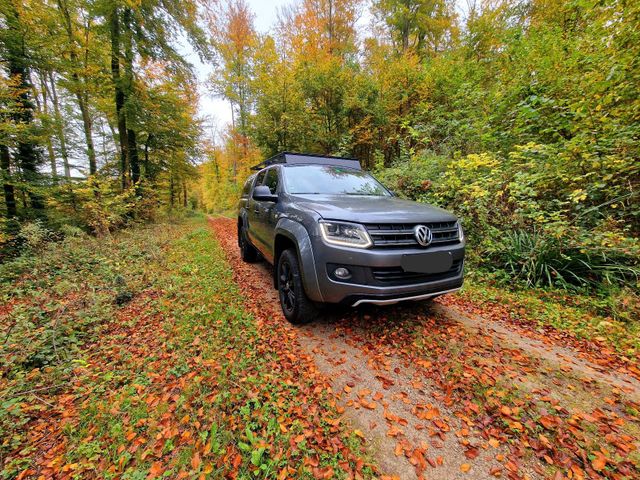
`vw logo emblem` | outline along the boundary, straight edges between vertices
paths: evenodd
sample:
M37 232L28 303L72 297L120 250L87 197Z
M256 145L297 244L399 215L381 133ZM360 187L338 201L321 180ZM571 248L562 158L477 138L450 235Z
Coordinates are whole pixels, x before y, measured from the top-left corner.
M423 225L416 225L414 228L414 235L418 244L425 247L429 245L432 241L432 232L427 226Z

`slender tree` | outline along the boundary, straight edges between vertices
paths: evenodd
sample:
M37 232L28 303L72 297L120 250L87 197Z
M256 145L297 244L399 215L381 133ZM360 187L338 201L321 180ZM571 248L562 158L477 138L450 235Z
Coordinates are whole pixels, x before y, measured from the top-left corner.
M78 74L80 59L78 41L78 33L75 24L76 13L73 19L68 0L57 0L57 5L62 18L62 22L68 39L72 89L77 101L81 114L84 135L86 144L86 148L89 164L89 173L93 175L97 172L96 154L92 134L92 121L89 109L89 94L86 76L89 48L88 33L91 26L91 20L87 19L87 25L85 29L86 34L84 40L84 52L81 69L82 77Z

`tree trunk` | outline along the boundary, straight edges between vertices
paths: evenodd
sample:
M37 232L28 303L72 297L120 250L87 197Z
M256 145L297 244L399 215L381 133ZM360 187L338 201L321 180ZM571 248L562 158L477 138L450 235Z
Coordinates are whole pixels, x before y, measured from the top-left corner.
M130 97L134 88L133 61L133 35L131 29L131 9L127 6L124 11L123 24L126 31L125 34L124 75L125 79L124 83L125 103ZM139 183L140 177L140 167L136 132L131 127L132 124L131 119L127 119L128 130L127 135L128 148L131 172L131 179L134 187Z
M183 206L186 210L187 206L187 188L186 181L184 181L182 187L183 185Z
M128 148L130 154L131 176L132 183L135 187L139 183L140 179L140 166L136 135L135 131L131 129L128 129L127 134L127 138L129 143Z
M120 22L118 8L114 7L111 13L110 24L111 50L111 68L112 78L114 85L115 103L117 118L118 135L120 147L121 167L121 178L123 191L129 187L129 157L127 135L127 126L124 108L125 102L125 95L123 89L122 80L120 74Z
M170 173L170 183L169 187L170 193L170 207L171 211L173 209L175 200L174 195L174 180L173 175L174 174Z
M154 179L154 172L152 172L152 168L149 159L149 147L151 142L153 138L153 134L149 133L144 144L144 174L147 179Z
M29 61L24 48L23 27L20 21L19 14L12 2L9 2L9 10L6 14L6 27L12 39L5 44L5 60L8 66L9 77L18 81L9 88L15 93L16 100L20 107L11 114L11 118L16 124L20 124L30 128L34 118L34 105L31 98L32 87L29 82L28 69ZM38 151L32 140L20 136L15 157L16 164L21 169L25 182L32 184L36 184L40 181L37 167L40 161ZM44 202L38 193L30 188L29 195L31 206L39 216L44 208Z
M43 74L42 73L38 76L40 77L42 104L39 102L37 93L34 87L34 96L38 110L44 113L44 117L48 119L48 88ZM47 151L50 163L52 177L54 185L58 183L57 161L53 147L51 135L46 135L46 143Z
M65 135L64 130L64 122L60 111L58 98L54 78L52 72L48 72L51 89L52 102L54 111L56 131L60 145L60 152L63 160L64 172L66 178L70 180L71 174Z
M11 182L10 161L10 155L8 147L0 144L0 173L2 176L4 197L6 209L6 218L11 219L17 216L17 211L14 187Z
M92 120L89 113L86 83L81 81L77 72L75 69L78 64L78 57L73 30L73 26L70 14L66 0L58 0L57 3L64 19L64 24L70 44L70 58L72 66L72 71L71 75L74 88L73 88L78 104L81 113L89 163L89 171L92 176L97 172L96 156L95 149L92 137ZM87 58L88 48L85 47L85 68L87 63Z

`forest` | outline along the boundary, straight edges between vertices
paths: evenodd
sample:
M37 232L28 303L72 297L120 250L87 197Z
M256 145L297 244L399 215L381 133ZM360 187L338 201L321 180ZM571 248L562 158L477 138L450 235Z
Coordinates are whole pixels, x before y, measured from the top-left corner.
M0 479L53 478L381 478L477 478L632 479L640 473L640 1L622 0L294 0L277 10L276 21L264 31L249 0L0 0ZM282 150L353 157L398 196L447 208L461 218L467 240L464 289L431 304L340 312L303 330L287 325L277 308L268 269L240 261L234 223L238 197L252 166ZM229 106L232 121L211 124L219 112L203 109L207 97Z
M2 0L2 120L0 134L3 185L2 256L12 256L32 237L60 237L77 229L101 236L132 222L151 220L160 212L198 209L207 212L231 210L251 164L282 150L353 156L401 196L451 208L465 220L477 266L493 271L502 280L516 279L527 285L605 290L613 309L621 298L637 309L639 198L640 7L630 1L501 1L475 2L378 0L369 5L357 0L307 0L282 9L270 33L256 32L253 13L244 1L210 2L56 0L52 2ZM181 41L214 68L204 88L231 104L234 120L211 139L198 112L198 81Z

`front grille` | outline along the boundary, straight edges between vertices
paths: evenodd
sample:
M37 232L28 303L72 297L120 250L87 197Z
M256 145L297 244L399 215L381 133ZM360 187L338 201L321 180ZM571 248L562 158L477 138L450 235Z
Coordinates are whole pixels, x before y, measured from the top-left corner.
M400 267L373 267L371 271L374 278L381 284L392 286L396 286L423 283L441 280L458 275L462 268L463 259L454 260L452 266L448 271L435 274L429 274L414 272L409 272L405 271Z
M417 224L366 224L366 228L373 242L373 247L384 248L414 247L423 248L429 248L420 246L415 238L413 229ZM459 234L456 220L448 222L439 222L425 223L421 224L430 228L432 232L433 238L430 245L443 245L457 243L459 240Z

